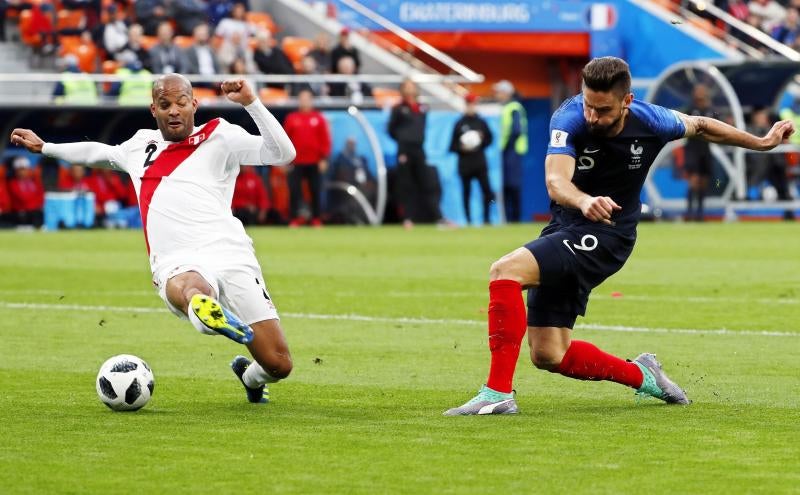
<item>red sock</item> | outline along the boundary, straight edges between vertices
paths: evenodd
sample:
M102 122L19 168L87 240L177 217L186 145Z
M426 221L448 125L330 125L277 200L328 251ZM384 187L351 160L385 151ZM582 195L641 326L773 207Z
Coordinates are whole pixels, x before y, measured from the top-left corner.
M512 391L512 381L520 350L520 345L527 329L526 312L521 293L521 286L518 282L510 280L496 280L489 283L490 302L488 310L489 344L491 355L491 366L486 386L498 392L508 393Z
M643 375L637 364L624 360L604 352L589 342L577 340L572 340L570 346L564 356L558 368L553 371L569 377L584 380L607 380L623 384L636 389L642 387Z

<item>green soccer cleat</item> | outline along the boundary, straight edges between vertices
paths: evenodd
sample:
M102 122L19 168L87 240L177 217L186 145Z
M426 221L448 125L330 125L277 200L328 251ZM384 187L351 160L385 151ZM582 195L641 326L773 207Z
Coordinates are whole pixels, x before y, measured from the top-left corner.
M190 301L190 307L202 324L210 330L224 336L241 344L249 344L253 339L253 333L251 328L242 322L232 313L226 309L216 300L209 296L201 294L195 294Z
M668 378L654 354L646 353L642 353L632 361L638 365L643 374L643 381L641 386L636 392L637 395L645 397L649 396L654 397L670 404L679 404L686 405L691 404L684 391L676 384Z
M508 414L516 414L518 410L514 396L514 392L510 393L503 393L495 391L484 384L478 394L468 402L459 407L449 409L442 414L446 416L473 415Z

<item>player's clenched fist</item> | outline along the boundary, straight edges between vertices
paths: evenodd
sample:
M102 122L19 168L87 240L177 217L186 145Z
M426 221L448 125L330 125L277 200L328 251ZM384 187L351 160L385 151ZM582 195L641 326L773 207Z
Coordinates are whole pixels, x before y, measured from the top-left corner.
M225 80L221 85L221 90L230 101L246 106L254 102L256 98L251 87L242 79Z
M23 146L31 152L40 153L42 149L44 142L41 138L32 131L28 129L21 129L17 128L12 131L10 139L12 144Z
M621 207L609 197L605 196L598 196L594 197L588 196L581 202L581 210L584 216L588 219L596 222L599 221L609 225L612 224L611 217L612 213L617 210L621 210Z

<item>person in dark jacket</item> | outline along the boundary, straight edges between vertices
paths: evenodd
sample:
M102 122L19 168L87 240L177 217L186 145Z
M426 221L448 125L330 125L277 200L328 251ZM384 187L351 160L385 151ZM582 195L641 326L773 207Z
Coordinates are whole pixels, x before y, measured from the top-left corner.
M435 169L429 170L423 148L425 133L427 106L418 102L418 86L409 78L401 83L400 90L403 100L392 109L388 125L388 133L397 143L397 195L402 208L403 224L406 229L413 228L414 219L430 218L439 224L444 222L439 206L436 187ZM415 205L414 199L416 195L419 205Z
M494 198L488 179L488 170L485 151L492 142L493 136L485 120L478 115L476 105L478 98L474 93L466 96L466 112L456 123L453 130L450 147L450 151L458 154L458 172L462 182L462 195L467 224L471 224L470 205L471 188L473 179L477 180L481 188L483 197L483 213L484 223L489 223L489 207Z
M254 61L259 71L264 74L271 74L286 75L295 73L294 67L288 57L282 49L278 47L276 41L268 31L260 31L257 36L257 47L253 55ZM268 83L266 86L285 89L287 85L282 83Z
M499 145L502 154L503 172L503 198L505 217L508 222L519 222L521 218L521 197L523 173L523 159L528 150L527 123L526 111L519 101L513 84L506 80L501 80L493 86L496 99L502 104L500 127Z
M355 73L360 72L361 63L358 50L351 44L350 35L350 30L348 27L344 27L340 32L338 44L333 49L330 54L331 72L334 73L338 73L338 67L339 59L343 57L351 57L355 63L356 67Z
M689 139L684 149L685 167L688 182L687 203L687 220L703 221L704 200L713 168L713 159L708 142L698 139ZM712 109L707 86L698 83L693 89L692 98L692 104L684 113L691 116L698 116L715 117Z

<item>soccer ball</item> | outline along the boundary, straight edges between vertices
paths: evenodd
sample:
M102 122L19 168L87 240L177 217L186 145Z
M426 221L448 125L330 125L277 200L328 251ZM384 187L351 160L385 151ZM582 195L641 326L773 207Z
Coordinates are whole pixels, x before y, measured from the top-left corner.
M98 396L103 403L114 411L136 411L148 403L153 393L154 385L154 377L152 371L145 361L133 355L122 354L109 358L101 367L96 380L96 388Z
M470 151L474 150L480 146L482 142L482 137L480 132L476 130L472 129L465 132L460 136L460 142L464 150Z

